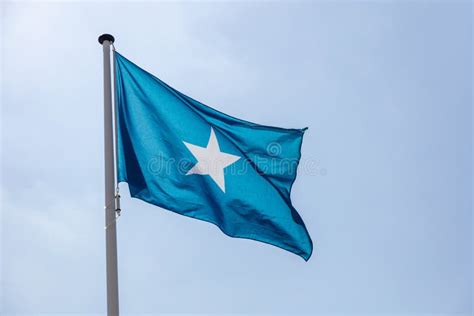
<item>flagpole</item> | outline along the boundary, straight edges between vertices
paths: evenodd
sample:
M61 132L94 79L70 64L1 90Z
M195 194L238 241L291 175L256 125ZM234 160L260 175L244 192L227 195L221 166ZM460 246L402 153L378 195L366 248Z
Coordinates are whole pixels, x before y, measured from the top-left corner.
M103 47L104 81L104 150L105 172L105 219L106 241L106 268L107 290L107 316L119 316L118 283L117 250L116 224L115 203L115 198L114 159L113 118L112 105L110 51L110 47L114 41L114 37L109 34L103 34L98 38L99 42Z

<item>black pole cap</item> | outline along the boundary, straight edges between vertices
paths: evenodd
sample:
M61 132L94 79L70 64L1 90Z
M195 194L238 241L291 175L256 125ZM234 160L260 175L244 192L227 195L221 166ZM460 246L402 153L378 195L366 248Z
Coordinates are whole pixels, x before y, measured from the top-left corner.
M109 34L103 34L99 36L98 40L100 44L103 44L104 41L111 41L109 42L114 43L115 40L113 36Z

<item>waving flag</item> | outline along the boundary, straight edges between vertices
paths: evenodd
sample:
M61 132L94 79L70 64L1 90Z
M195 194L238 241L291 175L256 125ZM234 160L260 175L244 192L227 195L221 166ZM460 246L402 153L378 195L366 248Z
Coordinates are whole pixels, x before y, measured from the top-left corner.
M119 182L127 182L132 196L176 213L213 223L229 236L258 240L288 250L308 260L312 252L312 241L300 216L292 205L290 198L291 187L296 177L297 166L301 155L300 150L305 129L286 129L259 125L229 116L211 108L179 92L115 52L117 116L117 165Z

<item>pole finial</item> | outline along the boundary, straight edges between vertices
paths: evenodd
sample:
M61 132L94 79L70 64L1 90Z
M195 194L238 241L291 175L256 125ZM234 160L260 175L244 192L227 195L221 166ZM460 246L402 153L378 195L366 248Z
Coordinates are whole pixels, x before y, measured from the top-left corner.
M115 40L113 36L109 34L103 34L99 36L98 40L101 45L102 45L104 41L111 41L109 42L114 43Z

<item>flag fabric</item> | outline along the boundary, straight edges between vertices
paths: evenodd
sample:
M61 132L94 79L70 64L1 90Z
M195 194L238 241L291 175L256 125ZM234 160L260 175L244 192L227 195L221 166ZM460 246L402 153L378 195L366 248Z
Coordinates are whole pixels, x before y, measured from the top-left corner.
M180 214L213 223L229 236L251 239L270 244L292 252L308 261L312 252L312 241L300 216L291 203L290 192L295 179L301 154L302 139L305 129L286 129L261 125L238 119L222 113L199 102L179 92L119 54L115 52L116 99L117 121L117 169L118 181L128 183L131 196Z

